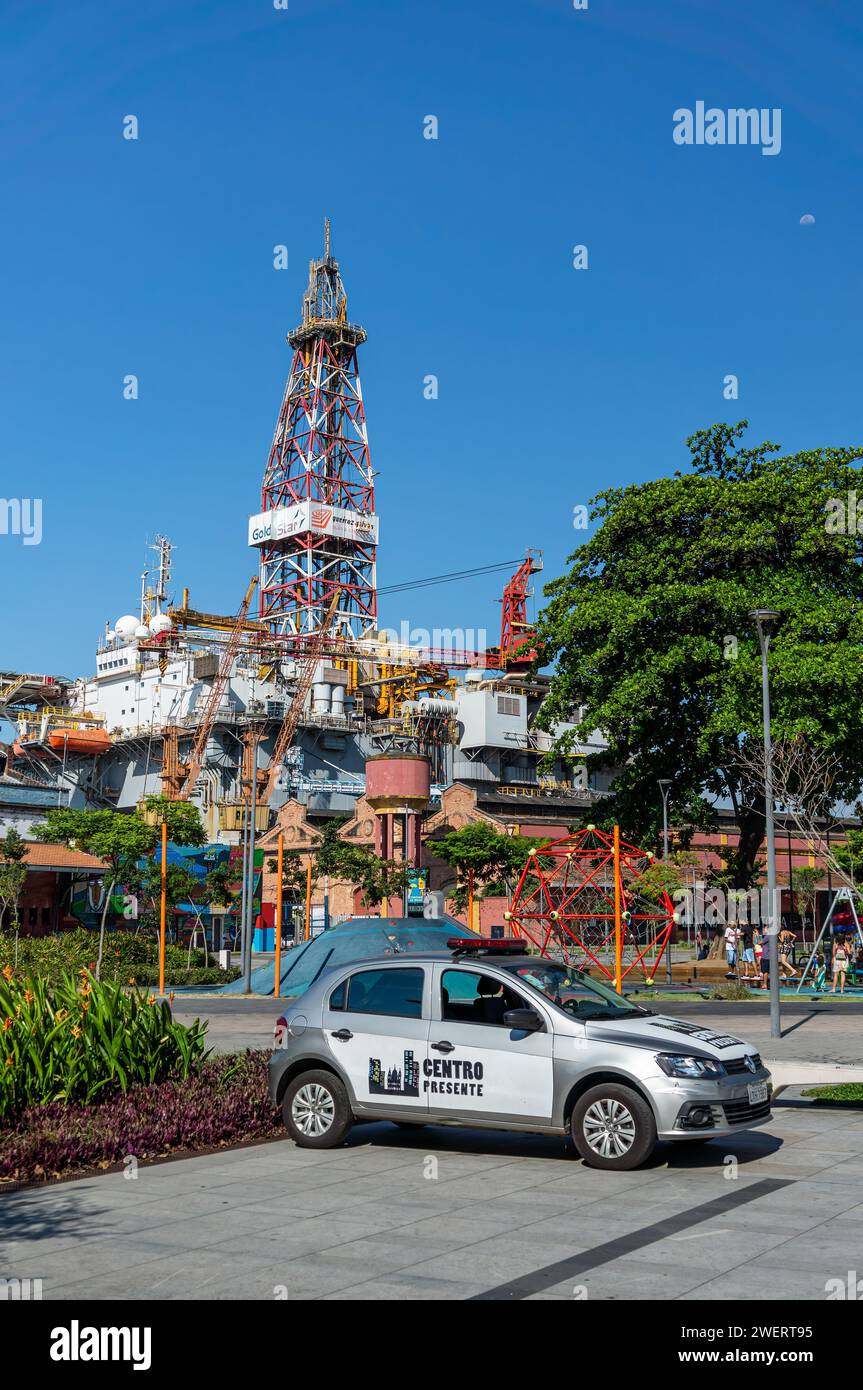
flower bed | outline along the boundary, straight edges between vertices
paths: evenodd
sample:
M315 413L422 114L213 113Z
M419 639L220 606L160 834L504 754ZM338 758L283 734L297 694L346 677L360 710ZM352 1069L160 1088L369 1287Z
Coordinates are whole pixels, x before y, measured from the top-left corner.
M144 1161L184 1151L190 1152L275 1136L281 1131L280 1119L269 1102L266 1083L267 1052L221 1055L204 1062L195 1074L145 1085L137 1084L96 1104L54 1102L26 1107L10 1129L0 1135L0 1192L4 1183L42 1181L110 1167L130 1160Z
M42 978L20 977L7 965L0 973L0 1123L12 1120L28 1106L60 1100L92 1102L137 1083L150 1083L173 1077L189 1077L204 1061L206 1025L197 1021L188 1027L174 1022L169 1005L137 990L124 990L120 983L96 982L85 968L77 979L69 974L55 985Z

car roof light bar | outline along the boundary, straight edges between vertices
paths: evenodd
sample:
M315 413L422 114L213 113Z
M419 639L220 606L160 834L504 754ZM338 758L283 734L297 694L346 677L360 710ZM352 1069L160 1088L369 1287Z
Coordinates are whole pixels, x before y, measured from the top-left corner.
M446 945L455 955L525 955L524 943L514 939L485 938L472 936L464 938L453 937L448 939Z

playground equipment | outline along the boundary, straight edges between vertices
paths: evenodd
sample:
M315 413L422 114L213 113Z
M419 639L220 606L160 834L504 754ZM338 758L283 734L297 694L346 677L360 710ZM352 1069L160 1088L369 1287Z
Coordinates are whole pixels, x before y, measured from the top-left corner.
M558 955L577 968L595 967L619 989L623 980L634 970L640 971L645 983L652 982L669 943L674 922L674 909L667 892L641 880L655 858L650 853L621 840L617 825L611 835L590 825L575 834L539 847L530 855L519 880L507 920L513 933L531 942L544 956Z
M854 921L854 926L859 944L863 948L863 930L859 919L854 892L849 888L837 889L826 917L822 924L795 991L799 994L803 987L810 970L814 970L822 940L830 928L838 905L847 903ZM815 973L814 987L819 990L827 988L829 984L825 962ZM852 984L857 982L858 971L853 968L848 971Z

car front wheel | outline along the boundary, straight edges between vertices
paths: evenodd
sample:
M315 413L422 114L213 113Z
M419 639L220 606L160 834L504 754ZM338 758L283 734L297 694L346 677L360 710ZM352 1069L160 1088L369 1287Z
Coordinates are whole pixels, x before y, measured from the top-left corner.
M656 1125L651 1107L638 1093L623 1085L608 1083L595 1086L580 1097L572 1111L571 1130L574 1143L580 1155L591 1167L622 1171L638 1168L649 1156L656 1146Z
M289 1083L282 1102L282 1115L287 1132L298 1147L323 1149L340 1146L351 1127L353 1119L345 1088L340 1079L326 1070L315 1070L299 1074Z

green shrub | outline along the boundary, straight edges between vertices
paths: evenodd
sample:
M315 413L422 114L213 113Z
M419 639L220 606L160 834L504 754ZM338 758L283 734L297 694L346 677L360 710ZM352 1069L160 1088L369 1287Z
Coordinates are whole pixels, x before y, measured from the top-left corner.
M753 997L752 991L743 983L735 982L731 983L717 984L711 988L709 999L731 1001L747 1000Z
M43 937L19 936L16 962L14 937L0 933L0 969L8 965L18 972L58 984L66 974L94 968L98 950L98 934L83 927ZM122 929L107 933L101 974L103 981L116 981L122 984L158 983L158 940L153 936ZM223 983L235 976L220 970L211 952L206 965L204 951L196 949L189 953L188 947L166 943L166 980L169 986L199 983ZM209 971L205 978L195 978L196 971Z
M203 967L193 966L189 969L168 967L166 963L166 977L169 987L179 988L184 987L221 985L239 978L242 972L237 968L223 970L217 966ZM159 968L147 966L136 971L135 980L136 985L159 985Z
M85 967L77 977L67 973L57 985L44 978L17 976L8 965L0 973L0 1121L6 1121L28 1105L65 1101L92 1101L117 1091L126 1091L131 1082L152 1083L168 1077L187 1077L207 1056L204 1045L206 1025L197 1020L189 1027L173 1022L169 1005L112 981L96 982Z

